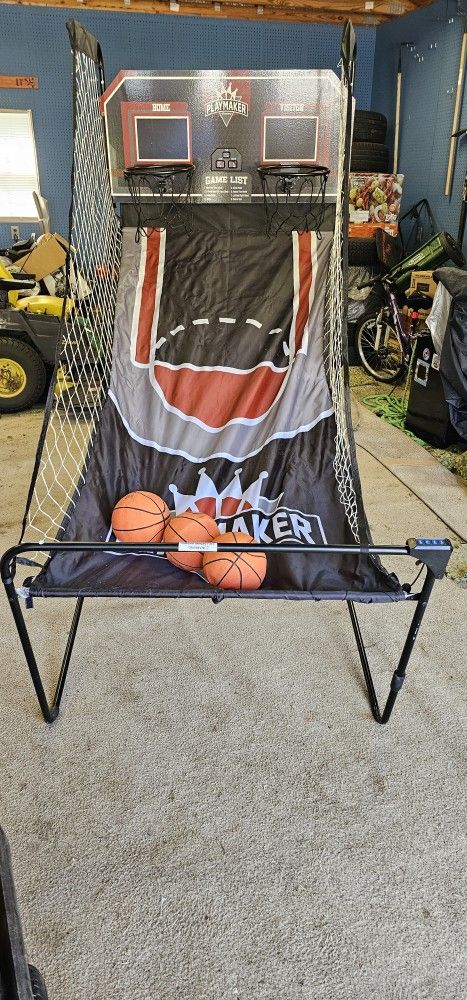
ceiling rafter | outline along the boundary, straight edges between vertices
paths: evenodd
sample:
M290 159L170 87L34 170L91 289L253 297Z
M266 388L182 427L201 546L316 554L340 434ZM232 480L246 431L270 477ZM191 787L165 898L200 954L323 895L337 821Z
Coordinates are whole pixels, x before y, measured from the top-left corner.
M81 9L86 8L93 10L161 14L176 16L200 16L224 19L271 20L276 21L339 24L350 18L355 25L376 26L421 7L428 6L432 0L326 0L259 0L220 0L216 2L209 0L145 0L17 0L18 5ZM10 4L16 0L0 0L0 4Z

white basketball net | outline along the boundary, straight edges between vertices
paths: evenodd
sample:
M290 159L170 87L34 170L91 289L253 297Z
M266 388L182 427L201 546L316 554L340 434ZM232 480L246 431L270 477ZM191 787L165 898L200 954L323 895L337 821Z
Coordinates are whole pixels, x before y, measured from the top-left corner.
M347 193L344 183L344 162L348 92L342 68L341 79L339 114L340 120L339 129L338 168L335 225L328 272L325 313L325 363L331 395L334 407L337 431L335 439L335 456L333 464L340 499L344 507L355 541L359 543L358 508L352 468L352 456L349 436L350 408L344 374L344 324L346 320L344 295L343 252L343 227L347 219L346 205Z
M110 191L103 122L99 109L100 87L98 66L82 52L75 52L75 111L73 200L71 238L70 295L76 303L64 327L56 378L56 386L33 496L27 518L27 535L51 540L62 537L85 480L87 461L109 385L112 353L114 314L121 249L121 235Z

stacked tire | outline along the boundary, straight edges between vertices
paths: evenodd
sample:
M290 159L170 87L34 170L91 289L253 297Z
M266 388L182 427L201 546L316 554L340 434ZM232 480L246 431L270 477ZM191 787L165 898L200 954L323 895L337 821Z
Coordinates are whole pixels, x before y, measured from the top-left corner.
M385 143L387 128L387 119L383 114L373 111L356 110L354 118L353 140L351 151L350 170L354 173L387 173L389 165L389 150ZM378 263L375 238L351 238L349 240L349 263L356 265L372 265Z
M387 118L379 112L356 110L354 120L353 140L351 152L351 170L355 172L369 172L374 171L387 172L389 161L389 150L385 143L387 128Z

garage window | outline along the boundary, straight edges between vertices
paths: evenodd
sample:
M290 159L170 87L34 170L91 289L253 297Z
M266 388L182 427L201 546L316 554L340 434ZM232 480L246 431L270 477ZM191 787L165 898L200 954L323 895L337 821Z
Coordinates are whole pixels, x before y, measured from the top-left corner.
M0 110L0 148L2 152L0 159L0 222L36 221L38 217L33 198L33 191L39 192L39 183L32 115L31 111Z

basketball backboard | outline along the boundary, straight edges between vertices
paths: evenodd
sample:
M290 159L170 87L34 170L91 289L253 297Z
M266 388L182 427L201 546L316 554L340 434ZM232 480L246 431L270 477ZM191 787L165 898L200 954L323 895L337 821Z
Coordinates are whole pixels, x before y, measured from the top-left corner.
M129 197L123 170L133 166L193 162L195 166L192 195L198 202L253 202L263 197L256 167L275 163L318 164L330 168L326 200L336 199L337 179L340 83L332 70L208 70L152 71L122 70L108 87L101 100L105 123L112 192L116 199L125 201Z

